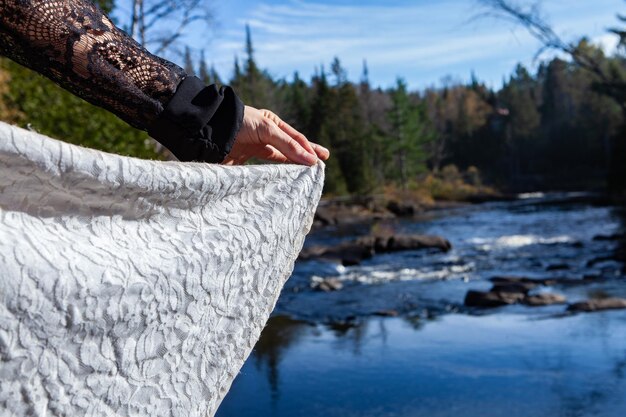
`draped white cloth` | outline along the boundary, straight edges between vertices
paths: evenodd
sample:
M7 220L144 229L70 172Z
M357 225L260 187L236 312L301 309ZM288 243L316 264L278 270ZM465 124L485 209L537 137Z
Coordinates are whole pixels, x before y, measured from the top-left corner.
M264 327L310 228L322 188L325 166L278 165L229 167L196 163L154 162L108 154L68 144L0 122L0 416L213 416Z

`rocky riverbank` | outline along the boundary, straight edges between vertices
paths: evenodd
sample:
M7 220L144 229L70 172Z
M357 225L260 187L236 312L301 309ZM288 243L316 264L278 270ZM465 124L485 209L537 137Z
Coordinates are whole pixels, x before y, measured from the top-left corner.
M372 223L377 221L404 218L411 218L430 211L462 206L470 204L497 200L503 198L494 196L490 199L486 196L477 201L468 200L464 201L426 201L413 198L399 199L390 199L380 196L373 197L343 198L322 200L316 212L314 223L314 228L320 228L326 226L340 226Z
M316 212L314 224L315 229L326 226L341 226L375 222L382 220L413 218L422 214L432 211L492 202L513 202L527 200L541 200L533 203L539 205L551 205L563 203L574 204L608 205L612 202L609 197L603 194L585 193L571 193L560 196L556 195L544 200L542 193L520 194L503 193L491 190L465 195L459 199L453 199L435 200L431 198L425 198L419 194L408 192L395 192L390 195L379 195L355 197L344 197L323 199L320 203Z

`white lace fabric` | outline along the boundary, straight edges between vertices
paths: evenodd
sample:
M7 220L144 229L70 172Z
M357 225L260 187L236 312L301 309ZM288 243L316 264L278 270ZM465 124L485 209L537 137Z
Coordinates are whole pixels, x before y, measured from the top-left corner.
M180 417L213 416L264 327L308 233L323 185L324 166L275 165L232 167L196 163L154 162L108 154L67 144L0 122L0 416L165 416Z

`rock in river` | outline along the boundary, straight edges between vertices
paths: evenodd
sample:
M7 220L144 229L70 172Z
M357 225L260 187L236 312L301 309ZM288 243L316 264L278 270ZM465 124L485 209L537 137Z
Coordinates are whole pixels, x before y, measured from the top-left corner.
M496 307L520 303L530 306L543 306L555 304L562 304L566 303L565 297L559 294L543 293L529 295L529 292L540 285L548 285L552 283L550 280L543 280L515 277L495 277L491 279L493 286L489 292L471 290L467 292L465 300L465 305L469 307Z
M557 304L566 304L566 298L559 294L543 293L534 295L528 296L521 301L528 306L543 306Z
M486 292L471 290L467 292L464 303L469 307L496 307L514 304L521 301L525 298L525 294L520 292L498 292L492 291Z
M448 240L439 236L423 235L397 235L387 238L386 247L381 251L386 252L391 252L409 250L433 248L446 252L450 250L452 246Z
M568 264L564 263L559 263L557 264L552 264L547 266L546 270L549 271L555 271L566 270L570 269L570 266Z
M568 311L577 312L590 312L606 310L619 309L626 309L626 299L618 298L604 298L600 299L592 299L585 301L579 302L572 304L568 307Z
M377 253L385 253L410 250L428 249L431 248L446 252L450 250L452 246L448 240L440 236L422 235L400 235L376 236L367 236L335 246L320 246L304 249L300 255L300 260L321 259L338 261L347 266L359 264L362 260L370 258Z
M324 278L313 276L310 285L312 289L320 291L328 292L337 291L341 290L343 288L343 284L336 278Z

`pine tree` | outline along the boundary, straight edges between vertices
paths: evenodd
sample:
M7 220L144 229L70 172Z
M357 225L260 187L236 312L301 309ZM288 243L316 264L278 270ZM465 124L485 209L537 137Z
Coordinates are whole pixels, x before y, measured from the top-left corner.
M193 57L192 59L191 51L189 47L185 47L184 60L184 69L187 74L191 75L195 75L196 73L194 66Z
M214 66L215 65L211 65L209 72L210 79L212 83L220 85L224 84L223 83L217 71Z
M333 94L327 81L323 66L320 73L315 75L312 80L313 94L308 132L311 139L316 141L330 150L332 155L334 155L335 150L331 141L333 130L332 122L335 117L333 113ZM348 193L346 182L338 162L338 158L334 156L326 162L326 179L324 187L324 192L336 195L340 195Z
M209 70L205 59L205 54L203 49L201 52L201 56L198 73L199 78L207 85L212 84L215 82L213 81Z
M276 86L270 76L259 69L255 59L255 53L250 26L246 24L246 40L245 44L246 58L240 80L239 85L239 93L244 102L248 103L253 106L261 108L273 108L272 92Z
M235 55L234 64L234 74L233 79L235 80L239 80L242 78L242 74L240 66L238 57L236 56Z
M311 110L311 101L309 88L305 82L301 80L298 72L294 72L293 80L287 87L287 92L285 114L285 120L295 128L303 132L308 135L308 128L310 124Z
M332 145L346 183L347 189L350 193L363 193L371 190L373 181L372 182L371 166L368 162L366 156L367 146L365 142L366 136L366 129L364 120L362 116L357 90L353 84L348 82L346 72L339 59L335 58L332 63L331 68L335 83L331 91L331 106L333 116L330 123L331 128L329 132L331 145Z
M238 56L235 56L234 58L233 75L229 83L232 88L234 88L238 95L242 98L242 94L243 74L242 74Z
M539 112L539 104L536 97L537 85L528 72L522 65L518 65L513 76L503 87L499 94L500 104L508 112L507 125L507 136L505 140L508 156L508 164L511 169L511 176L518 176L533 170L532 166L536 161L528 156L534 152L540 152L538 139L540 135L541 114Z
M393 178L399 181L403 188L407 188L409 182L415 174L426 169L425 163L428 158L424 147L431 139L432 135L428 128L425 113L425 109L423 105L413 103L408 93L406 82L398 77L395 89L391 93L392 107L388 114L391 126L390 151L394 165L391 170Z

